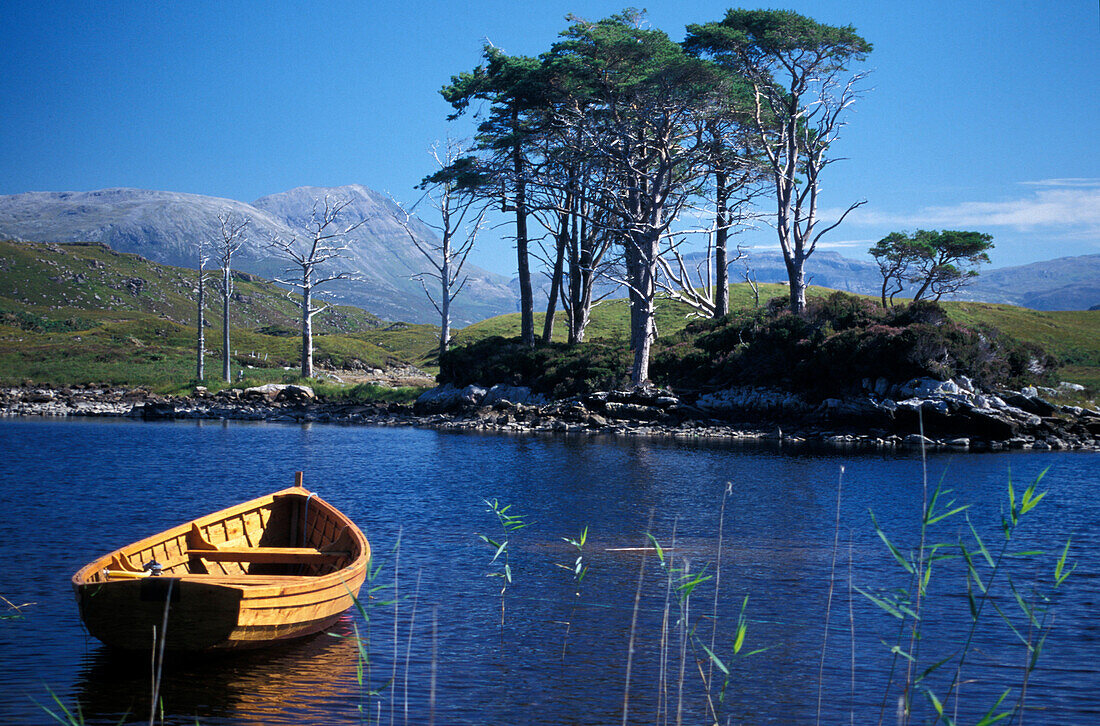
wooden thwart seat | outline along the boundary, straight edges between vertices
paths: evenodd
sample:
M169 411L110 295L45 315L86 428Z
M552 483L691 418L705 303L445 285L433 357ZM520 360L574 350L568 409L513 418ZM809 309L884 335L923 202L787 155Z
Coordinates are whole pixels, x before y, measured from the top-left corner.
M189 556L196 556L209 561L232 562L299 564L314 564L335 563L350 555L346 552L323 552L314 548L266 547L219 547L215 550L189 549L185 552Z
M241 562L275 564L316 564L337 563L342 559L350 557L350 551L324 551L308 547L235 547L210 543L203 536L197 525L193 524L187 538L187 547L185 554L190 557L198 557L209 561L226 562Z

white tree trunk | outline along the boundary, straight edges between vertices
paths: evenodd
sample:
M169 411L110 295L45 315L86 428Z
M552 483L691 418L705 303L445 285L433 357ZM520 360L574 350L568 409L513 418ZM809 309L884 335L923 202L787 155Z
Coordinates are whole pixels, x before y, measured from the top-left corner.
M640 386L648 382L649 359L655 330L654 322L655 308L655 279L658 250L659 233L656 229L643 234L637 235L631 245L636 250L631 283L632 291L631 341L634 348L634 359L631 375L631 385Z
M303 299L302 308L302 341L301 364L301 375L305 378L313 378L313 350L311 284L311 270L304 266L302 290Z
M227 266L223 271L223 298L222 321L222 344L223 348L222 363L222 376L225 382L231 382L230 347L229 316L229 307L230 285L231 281L230 274L230 270Z
M197 380L202 383L205 379L204 365L205 345L204 327L205 323L204 306L205 300L204 279L205 275L204 270L204 266L200 263L198 285L197 320Z
M804 272L804 260L796 263L788 263L787 267L788 271L789 291L789 307L792 313L800 315L805 311L806 305L806 286Z
M452 299L450 277L451 273L450 264L451 252L449 246L443 250L441 269L441 296L440 307L441 325L439 349L440 358L448 350L450 333L450 304Z

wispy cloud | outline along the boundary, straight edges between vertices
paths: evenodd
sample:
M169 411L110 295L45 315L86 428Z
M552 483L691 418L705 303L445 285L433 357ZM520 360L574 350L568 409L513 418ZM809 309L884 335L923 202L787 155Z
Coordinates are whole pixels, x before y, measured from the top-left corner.
M852 223L864 225L888 225L906 228L967 228L1008 227L1019 231L1054 230L1076 237L1091 237L1100 235L1100 179L1052 179L1024 182L1020 185L1034 188L1026 196L1000 201L964 201L951 205L929 206L912 213L892 214L864 207L854 212L849 218Z
M876 243L878 239L869 239L841 240L833 241L825 237L817 245L817 249L837 249L858 248L865 250Z
M1029 186L1052 187L1067 187L1090 188L1100 187L1100 178L1056 178L1041 180L1020 182L1021 185Z

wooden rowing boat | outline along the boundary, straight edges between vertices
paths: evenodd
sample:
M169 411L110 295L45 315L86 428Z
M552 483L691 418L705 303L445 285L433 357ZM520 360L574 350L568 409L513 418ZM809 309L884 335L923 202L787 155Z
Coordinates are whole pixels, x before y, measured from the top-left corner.
M340 511L302 486L302 472L297 473L295 486L199 518L106 554L77 571L72 580L82 618L91 634L109 646L130 650L148 650L154 646L154 632L161 633L166 649L196 651L258 647L318 632L333 624L352 604L365 578L371 549L362 532Z

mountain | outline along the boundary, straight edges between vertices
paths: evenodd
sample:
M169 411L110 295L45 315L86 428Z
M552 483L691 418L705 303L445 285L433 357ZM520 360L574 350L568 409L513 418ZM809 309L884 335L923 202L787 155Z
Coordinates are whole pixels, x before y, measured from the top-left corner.
M983 271L968 293L966 299L990 302L1004 302L1039 310L1088 310L1100 304L1100 253L1056 259L1024 265Z
M427 264L399 222L406 216L392 200L362 185L326 188L302 187L261 198L251 203L184 193L130 189L110 189L88 192L34 192L0 197L0 237L45 242L101 242L118 251L135 253L159 263L196 267L195 240L219 237L218 213L230 211L250 220L248 242L234 259L234 268L269 278L283 275L287 265L265 245L270 238L301 236L316 204L327 196L350 201L341 222L366 221L350 234L349 260L339 261L339 269L358 273L365 281L331 283L325 296L343 303L360 306L390 320L438 323L438 315L414 275L427 269ZM1017 305L1042 310L1084 310L1100 303L1100 255L1086 255L1005 268L982 270L979 278L955 299ZM518 281L468 265L469 281L451 309L455 328L518 309ZM847 258L828 250L820 250L807 261L807 281L813 285L878 296L882 280L874 262ZM752 251L748 259L731 265L731 281L741 281L746 265L757 282L786 282L786 271L779 251ZM435 240L434 232L414 216L408 224L419 240ZM544 274L535 274L535 287L541 308L550 287ZM599 292L608 292L615 285L604 285Z
M978 278L958 294L944 299L1010 304L1040 310L1085 310L1100 303L1100 253L1044 261L1025 265L981 270ZM848 292L880 296L882 278L875 263L847 258L833 251L820 250L806 262L806 276L809 284ZM734 263L730 269L731 282L743 281L742 274L747 267L758 282L787 282L787 275L782 256L779 252L753 250L746 260ZM699 255L689 255L686 259L697 260Z
M266 244L271 237L302 238L315 204L327 197L351 201L339 221L348 224L362 219L366 222L350 234L349 259L337 261L336 269L356 272L365 279L361 282L336 282L321 289L325 296L343 303L360 306L388 319L438 323L438 315L413 276L429 267L398 221L405 215L392 200L359 184L333 188L303 187L257 199L253 204L202 195L121 188L84 192L34 192L0 197L0 237L45 242L101 242L120 252L132 252L159 263L196 267L196 240L219 237L218 213L231 212L249 220L246 243L234 258L233 268L270 278L282 275L288 266ZM469 282L451 309L455 327L516 309L508 278L468 265ZM435 233L418 219L412 217L409 227L419 240L434 240Z

